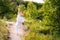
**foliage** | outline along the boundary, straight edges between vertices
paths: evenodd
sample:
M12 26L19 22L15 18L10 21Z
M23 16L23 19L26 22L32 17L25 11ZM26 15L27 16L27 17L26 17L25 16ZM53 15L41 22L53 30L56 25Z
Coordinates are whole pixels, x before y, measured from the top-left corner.
M13 21L16 17L17 13L18 4L22 4L21 8L23 5L24 8L22 9L25 10L26 9L29 2L22 2L22 0L0 0L0 18L2 19L6 18L5 19L9 20L13 19ZM43 4L34 3L35 6L38 6L35 8L39 9L37 8L41 8L39 7ZM25 6L26 7L24 7L24 6Z
M24 13L24 17L29 21L24 23L26 27L29 27L29 29L30 31L29 32L25 34L25 40L59 40L59 38L60 36L59 35L60 34L59 30L60 31L60 0L45 0L45 3L44 4L40 4L40 3L34 3L34 2L23 2L23 3L21 3L20 8L21 10ZM18 8L16 4L16 1L18 5L20 3L20 0L17 0L13 2L12 0L10 1L9 0L0 0L0 4L1 6L0 6L0 14L1 15L0 18L7 18L8 19L11 20L11 19L14 20L16 16L16 13L17 13L17 9ZM1 36L1 38L5 35ZM3 10L4 9L4 10ZM13 18L13 19L12 18ZM2 28L3 28L3 27ZM2 30L1 31L2 31ZM2 33L2 32L1 32ZM7 33L7 32L6 32ZM42 38L43 37L43 38Z
M26 35L29 37L26 39L26 37L25 38L26 40L36 40L37 39L37 40L42 40L42 39L45 39L45 40L51 40L52 38L53 40L59 40L59 36L58 37L59 33L60 33L59 30L60 30L60 25L59 24L60 24L59 19L60 19L60 16L59 16L60 15L59 13L60 13L59 11L59 8L60 8L59 3L60 2L59 0L55 0L53 1L53 0L46 0L46 2L41 6L41 8L38 9L38 11L36 5L33 3L29 2L27 6L27 9L24 11L25 15L24 15L30 21L30 23L25 23L26 26L28 27L30 27L30 32L29 31ZM49 35L49 39L45 39L45 38L43 38L41 39L40 37L42 36L36 36L38 34L40 35L44 34L46 38L47 33ZM33 33L35 34L34 36ZM32 36L30 36L32 34ZM56 3L58 3L56 4ZM41 33L43 33L41 34ZM37 38L37 37L39 37ZM32 32L33 32L33 33ZM28 35L27 35L28 34ZM48 38L48 37L47 38ZM40 38L40 39L39 38Z
M55 15L54 13L55 17L54 22L54 26L53 30L54 28L53 32L54 30L53 35L56 39L57 40L59 40L60 35L59 37L60 33L59 35L60 31L59 33L60 27L60 10L59 12L60 8L60 0L47 0L50 1L51 4L54 9L55 7ZM52 4L52 2L53 2L53 3Z
M0 22L0 40L8 40L8 32L6 23L5 23L1 21Z
M12 16L11 17L9 16L10 14L13 14L14 15L17 13L17 5L11 0L0 0L0 18L4 19L3 18L5 17L7 19L9 19L10 17L10 20L11 18L12 17L14 16L10 15ZM8 16L9 18L8 18L7 17Z
M27 23L25 22L25 26L30 28L29 29L30 31L28 33L25 34L25 40L51 40L52 39L52 35L50 34L50 31L51 29L50 29L52 26L50 26L50 24L51 22L49 18L49 16L46 15L50 15L46 13L46 14L44 12L48 11L48 10L46 10L47 8L46 6L43 5L39 10L36 8L36 5L34 3L31 2L28 3L27 8L25 9L25 11L23 11L25 15L24 16L28 21ZM46 9L44 9L44 11L41 10L43 9L43 6L46 7ZM42 36L45 36L42 38ZM39 17L41 17L40 19ZM20 8L20 9L22 9ZM38 35L40 35L38 36ZM27 37L29 37L27 38ZM46 11L45 10L46 10ZM49 12L48 12L49 13ZM51 14L50 14L51 15ZM47 38L47 39L46 39Z

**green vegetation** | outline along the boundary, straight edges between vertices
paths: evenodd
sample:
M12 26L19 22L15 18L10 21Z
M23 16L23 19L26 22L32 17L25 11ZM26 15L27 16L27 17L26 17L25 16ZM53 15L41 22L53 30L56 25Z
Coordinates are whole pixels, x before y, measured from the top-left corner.
M45 0L45 3L42 4L41 3L34 3L34 2L23 2L23 3L21 3L20 7L21 11L23 11L24 14L24 16L26 18L26 20L28 20L28 22L26 22L24 24L26 27L29 27L29 29L30 31L28 33L25 34L24 38L25 37L25 40L60 40L60 0ZM8 0L4 1L4 0L0 0L0 4L1 6L0 6L0 17L1 19L7 19L7 20L11 20L12 21L13 20L14 22L15 19L17 14L17 9L18 8L16 3L17 1L19 3L19 0L16 1L13 1L11 0L11 1L8 1ZM1 32L0 33L1 33L1 36L0 36L1 37L1 40L5 40L6 38L3 37L6 36L7 37L6 35L4 35L2 36L2 34L5 34L3 32L5 32L7 34L7 31L6 32L2 30L2 28L4 28L5 30L8 30L6 29L6 26L3 26L4 23L1 24L0 22L0 25L2 25L0 26L1 27ZM8 1L8 2L7 1ZM3 26L3 27L2 26Z
M49 22L48 24L49 20L49 19L45 17L45 15L43 14L46 14L39 10L43 10L40 8L44 7L42 5L38 10L35 4L31 2L29 2L25 11L24 11L26 19L30 22L26 23L25 22L25 26L30 28L30 32L26 33L25 36L25 40L52 40L52 34L50 33L51 29L52 26L48 26ZM48 19L48 23L47 21ZM27 39L27 37L28 37L28 38ZM43 38L42 39L42 37L43 37Z
M17 5L11 0L0 0L0 19L4 19L8 20L9 18L9 20L13 18L16 18L17 9Z
M60 32L59 31L60 30L60 25L59 24L60 24L59 19L60 19L60 16L59 15L60 15L59 13L59 8L60 6L58 5L56 3L58 3L59 4L59 1L56 0L56 1L54 0L54 1L51 0L51 1L50 0L46 0L46 2L44 4L42 4L42 6L41 5L39 9L37 9L37 6L34 3L30 2L27 4L27 8L25 8L25 10L22 11L25 13L25 16L24 16L27 20L29 20L29 22L28 23L25 23L25 26L30 28L30 32L26 33L25 38L26 40L59 40L60 39L60 36L59 36L60 34L59 34ZM44 37L42 38L42 36ZM57 2L55 3L55 2ZM31 22L29 23L29 22ZM57 8L58 7L58 8ZM22 10L22 9L21 9ZM57 10L58 10L58 11ZM28 38L27 38L28 37Z
M6 23L5 23L2 21L0 21L0 40L8 40L8 32Z

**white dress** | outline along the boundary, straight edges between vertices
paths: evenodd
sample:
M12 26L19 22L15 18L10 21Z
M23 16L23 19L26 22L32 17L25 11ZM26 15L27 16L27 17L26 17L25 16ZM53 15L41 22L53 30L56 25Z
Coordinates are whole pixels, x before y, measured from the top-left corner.
M25 20L26 19L18 14L17 18L17 22L23 23Z
M25 20L25 18L21 16L19 12L18 11L17 20L16 25L17 35L19 33L19 29L23 29L24 28L24 25L22 24ZM25 30L21 30L23 31Z

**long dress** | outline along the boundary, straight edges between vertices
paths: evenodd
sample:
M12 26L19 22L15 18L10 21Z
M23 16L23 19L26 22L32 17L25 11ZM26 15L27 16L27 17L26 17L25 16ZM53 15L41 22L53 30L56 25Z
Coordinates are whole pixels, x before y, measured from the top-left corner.
M23 36L25 33L24 29L23 31L24 25L22 23L25 21L24 16L23 18L20 14L20 11L18 10L17 20L16 24L15 24L11 27L9 31L10 33L9 34L9 38L10 36L9 40L24 40Z
M10 36L9 40L24 40L23 36L25 33L24 29L23 31L24 25L22 24L25 20L24 17L23 17L18 14L17 16L17 20L16 25L14 25L11 27L9 32L10 32L9 38Z
M16 24L17 32L18 34L18 30L19 28L22 29L24 28L24 25L22 24L25 20L25 18L24 17L20 15L20 11L18 10L17 20Z

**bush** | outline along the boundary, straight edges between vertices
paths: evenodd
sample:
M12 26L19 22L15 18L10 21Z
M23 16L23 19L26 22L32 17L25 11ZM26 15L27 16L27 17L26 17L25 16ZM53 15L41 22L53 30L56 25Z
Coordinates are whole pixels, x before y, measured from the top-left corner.
M8 32L6 23L5 23L1 21L0 22L0 40L8 40Z
M52 39L52 35L50 34L51 29L50 29L51 28L51 26L48 26L48 24L51 22L49 20L47 21L46 18L48 19L47 17L45 17L45 15L42 14L46 14L40 11L41 8L39 10L37 10L36 5L31 2L28 3L27 8L23 11L25 15L24 16L29 21L26 23L26 22L24 23L26 27L29 27L29 29L30 31L26 33L24 37L25 37L25 40L51 40ZM24 9L25 6L23 8ZM20 8L22 10L22 8ZM39 18L40 16L41 18ZM22 6L22 5L21 5ZM47 22L48 22L48 23ZM42 38L43 37L43 38Z

